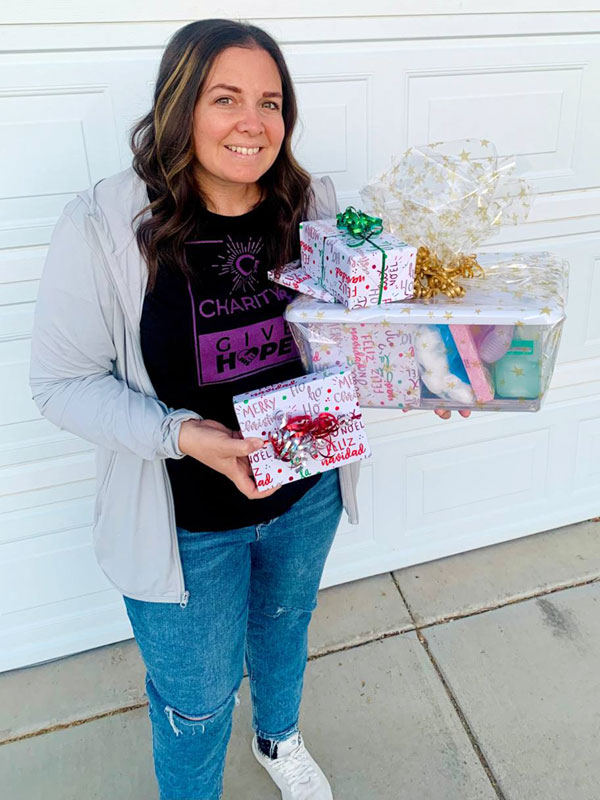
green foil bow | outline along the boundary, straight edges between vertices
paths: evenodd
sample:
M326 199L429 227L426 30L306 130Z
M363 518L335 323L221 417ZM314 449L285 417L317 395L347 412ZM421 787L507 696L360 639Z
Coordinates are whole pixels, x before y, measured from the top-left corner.
M357 243L349 246L354 247L358 246L373 235L378 235L382 233L383 229L382 219L370 216L350 206L343 212L337 214L337 228L344 229L354 237L361 239Z
M353 237L358 240L354 243L347 242L349 247L357 247L368 241L382 252L382 264L379 289L378 305L381 303L384 286L386 261L387 255L384 249L374 241L371 237L380 235L383 231L383 224L381 218L371 216L350 206L345 211L337 214L337 227L348 232Z

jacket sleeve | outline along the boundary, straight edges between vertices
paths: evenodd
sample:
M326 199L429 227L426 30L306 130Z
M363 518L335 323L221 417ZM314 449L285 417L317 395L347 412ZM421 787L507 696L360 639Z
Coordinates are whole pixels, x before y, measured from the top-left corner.
M309 206L308 214L310 219L334 218L340 210L335 188L333 182L329 176L324 176L320 178L313 178L311 183L312 195L312 200Z
M326 188L327 202L330 212L329 216L333 217L340 212L340 209L335 188L332 179L328 176L322 176L322 182Z
M113 450L136 454L145 459L184 457L178 446L179 429L184 420L201 417L191 410L171 410L159 400L134 390L113 374L116 352L112 333L116 299L97 256L74 223L69 213L70 204L63 213L53 233L42 274L34 318L30 372L30 385L33 399L42 414L57 426L91 442Z

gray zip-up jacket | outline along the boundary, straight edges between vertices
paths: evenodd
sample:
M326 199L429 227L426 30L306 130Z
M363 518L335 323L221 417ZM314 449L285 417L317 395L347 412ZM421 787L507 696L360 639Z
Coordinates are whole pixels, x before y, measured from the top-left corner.
M97 561L110 582L125 596L146 601L187 603L189 595L185 587L178 547L172 493L164 459L184 457L177 444L181 422L200 416L189 409L171 409L158 400L143 362L139 329L147 281L147 267L137 245L132 220L147 203L145 184L131 168L99 182L67 204L53 232L41 280L34 320L30 380L33 398L42 414L59 427L96 444L97 492L94 515L93 538ZM333 184L328 177L313 181L311 218L332 217L338 210ZM343 502L351 522L357 522L356 486L358 463L340 468Z

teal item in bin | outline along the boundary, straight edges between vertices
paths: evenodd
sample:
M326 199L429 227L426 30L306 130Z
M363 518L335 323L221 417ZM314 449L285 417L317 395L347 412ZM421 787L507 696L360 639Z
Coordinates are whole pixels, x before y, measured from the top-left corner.
M496 396L503 398L523 398L530 399L539 397L541 393L541 363L540 330L537 326L522 326L515 331L516 335L512 340L511 345L506 354L493 365L496 390Z

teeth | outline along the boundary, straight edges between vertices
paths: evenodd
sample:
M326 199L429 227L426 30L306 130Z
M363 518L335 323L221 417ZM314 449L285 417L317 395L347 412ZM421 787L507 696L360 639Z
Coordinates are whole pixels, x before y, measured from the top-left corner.
M259 153L260 147L249 148L243 147L232 146L228 145L226 148L234 152L239 153L243 155L253 155Z

